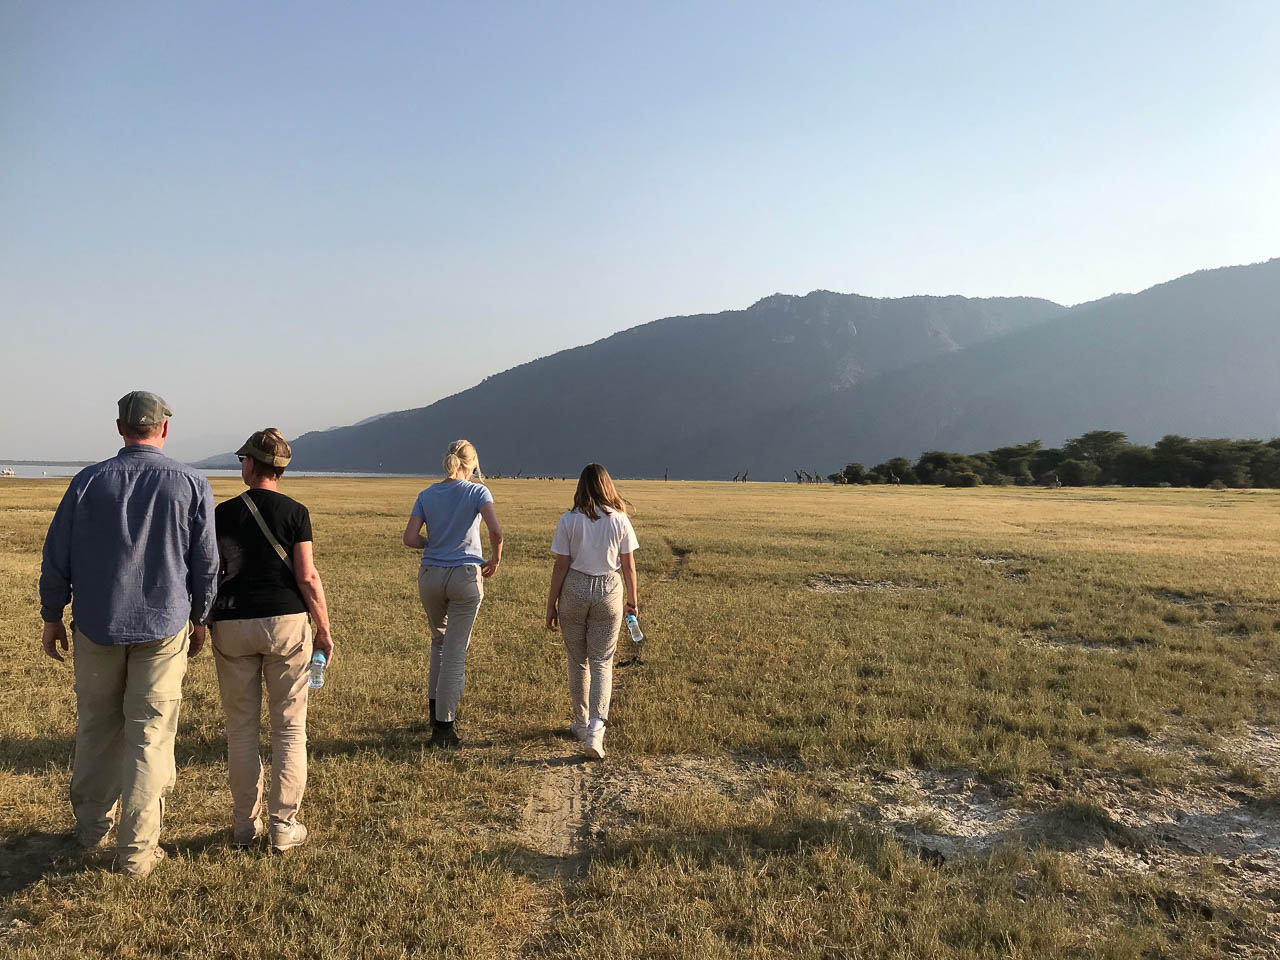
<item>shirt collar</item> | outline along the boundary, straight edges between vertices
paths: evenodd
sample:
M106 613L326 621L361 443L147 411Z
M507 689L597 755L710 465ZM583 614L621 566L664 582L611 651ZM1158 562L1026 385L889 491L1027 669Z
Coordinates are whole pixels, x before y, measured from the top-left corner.
M148 455L163 456L162 451L156 447L146 444L137 444L133 445L127 445L121 448L117 456L144 456Z

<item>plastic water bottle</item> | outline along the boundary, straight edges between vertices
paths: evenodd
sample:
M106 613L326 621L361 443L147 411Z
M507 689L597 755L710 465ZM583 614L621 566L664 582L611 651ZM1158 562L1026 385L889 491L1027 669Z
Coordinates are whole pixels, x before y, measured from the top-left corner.
M644 639L644 636L639 625L636 614L628 614L625 619L625 622L631 638L638 648Z
M309 687L312 689L320 689L324 684L324 673L327 663L327 658L323 652L317 650L313 655L310 662L310 672Z

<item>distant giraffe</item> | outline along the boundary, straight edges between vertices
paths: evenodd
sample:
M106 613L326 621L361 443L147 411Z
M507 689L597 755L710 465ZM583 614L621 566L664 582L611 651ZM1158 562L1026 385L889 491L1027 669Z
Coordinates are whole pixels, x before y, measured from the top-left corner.
M749 474L749 471L744 471L741 478L741 482L747 482Z
M900 481L899 477L890 469L888 472L889 476L889 482L894 485L899 485Z
M736 482L739 480L740 474L736 473L735 474L732 479L732 482Z

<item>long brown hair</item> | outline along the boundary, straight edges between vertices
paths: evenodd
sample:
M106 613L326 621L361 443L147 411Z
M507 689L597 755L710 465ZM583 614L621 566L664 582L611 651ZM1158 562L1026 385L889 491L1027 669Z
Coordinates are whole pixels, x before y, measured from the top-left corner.
M597 463L590 463L582 470L574 496L573 508L593 521L599 519L600 512L607 507L618 513L627 513L626 502L617 491L610 475L604 467Z

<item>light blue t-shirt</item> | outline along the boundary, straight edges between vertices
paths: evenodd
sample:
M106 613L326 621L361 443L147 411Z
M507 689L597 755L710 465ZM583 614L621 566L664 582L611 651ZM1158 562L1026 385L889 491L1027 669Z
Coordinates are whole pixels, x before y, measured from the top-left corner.
M481 520L479 510L485 504L494 502L492 494L483 484L465 480L447 480L436 483L422 491L416 499L411 515L422 519L426 527L427 544L422 553L422 565L453 567L468 564L483 564L479 529Z

